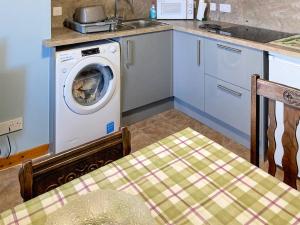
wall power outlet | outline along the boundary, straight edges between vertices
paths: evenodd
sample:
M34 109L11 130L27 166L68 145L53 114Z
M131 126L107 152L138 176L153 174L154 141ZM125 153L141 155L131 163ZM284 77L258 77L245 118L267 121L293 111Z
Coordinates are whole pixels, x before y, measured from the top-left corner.
M210 11L216 11L217 9L217 4L215 3L210 3Z
M220 4L220 11L226 13L231 13L231 4Z
M21 117L17 118L16 118L12 120L7 121L0 123L0 135L3 135L20 130L24 129L23 128L23 118Z
M53 7L53 9L51 10L53 10L52 14L54 15L52 16L62 16L62 7Z

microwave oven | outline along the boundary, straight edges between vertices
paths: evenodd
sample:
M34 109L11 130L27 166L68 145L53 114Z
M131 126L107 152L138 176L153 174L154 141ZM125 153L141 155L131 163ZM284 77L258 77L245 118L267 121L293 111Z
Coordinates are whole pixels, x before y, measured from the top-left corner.
M157 0L157 19L194 19L194 0Z

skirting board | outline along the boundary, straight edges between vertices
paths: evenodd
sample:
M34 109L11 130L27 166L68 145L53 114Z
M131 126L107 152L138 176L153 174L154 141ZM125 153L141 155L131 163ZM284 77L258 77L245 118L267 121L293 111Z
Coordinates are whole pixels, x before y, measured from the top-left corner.
M0 170L4 169L17 165L21 163L25 160L32 159L48 154L49 145L48 144L44 144L44 145L39 146L16 154L11 156L7 159L8 158L0 158Z
M184 102L176 98L174 100L174 108L201 122L209 127L234 140L239 143L248 148L250 148L250 136L241 132L230 126L221 121L220 121L197 109L187 103Z
M162 112L169 110L174 108L173 97L171 97L163 100L140 107L136 109L131 110L127 112L123 112L121 122L122 126L127 126L132 124L150 117Z

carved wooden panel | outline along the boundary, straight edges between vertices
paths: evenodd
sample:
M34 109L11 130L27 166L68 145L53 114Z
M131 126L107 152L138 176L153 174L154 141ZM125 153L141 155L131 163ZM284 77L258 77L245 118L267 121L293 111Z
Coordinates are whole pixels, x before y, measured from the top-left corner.
M121 158L129 154L131 150L130 135L128 128L122 128L121 130L112 134L69 150L34 162L30 161L23 162L22 166L19 172L19 176L21 195L25 201L55 188L70 181L90 172Z
M287 90L285 91L284 91L283 95L283 99L291 105L298 107L300 106L300 92L297 91Z
M84 175L103 166L123 157L122 147L120 144L113 149L109 149L93 155L88 158L83 160L77 161L71 163L66 166L61 167L51 171L51 173L38 175L33 177L33 197L40 195L40 194L51 190L71 181Z

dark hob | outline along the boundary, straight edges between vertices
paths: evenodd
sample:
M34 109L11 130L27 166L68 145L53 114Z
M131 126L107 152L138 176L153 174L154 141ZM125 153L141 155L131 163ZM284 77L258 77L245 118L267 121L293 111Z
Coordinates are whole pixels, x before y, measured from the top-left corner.
M199 25L199 29L200 28L204 29L210 31L214 32L212 31L217 31L221 30L222 27L220 25L214 24L201 24L203 25Z
M237 38L239 38L262 43L267 43L276 40L288 37L293 35L295 34L281 32L277 31L252 27L239 25L231 27L223 28L221 26L214 24L204 24L199 26L199 28L204 29L210 32L216 33L222 35L231 36Z

